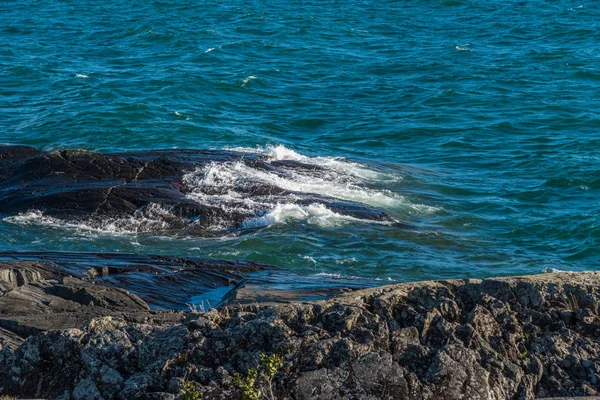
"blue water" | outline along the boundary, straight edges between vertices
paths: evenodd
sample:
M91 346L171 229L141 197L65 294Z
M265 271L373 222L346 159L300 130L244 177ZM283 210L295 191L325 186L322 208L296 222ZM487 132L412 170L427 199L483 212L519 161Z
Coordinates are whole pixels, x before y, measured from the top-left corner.
M0 7L0 142L31 145L43 149L81 148L103 152L158 148L213 148L236 147L279 150L320 160L338 160L376 175L351 187L369 196L380 195L392 200L375 204L409 226L405 227L332 220L318 214L307 216L284 215L280 221L248 234L216 238L172 237L160 234L95 231L50 221L2 216L0 223L0 249L111 251L196 255L266 261L300 272L405 280L537 273L550 269L573 270L599 269L600 257L596 242L600 237L600 167L600 4L592 1L470 1L462 0L350 1L115 1L4 1ZM324 183L320 190L339 189L340 182Z

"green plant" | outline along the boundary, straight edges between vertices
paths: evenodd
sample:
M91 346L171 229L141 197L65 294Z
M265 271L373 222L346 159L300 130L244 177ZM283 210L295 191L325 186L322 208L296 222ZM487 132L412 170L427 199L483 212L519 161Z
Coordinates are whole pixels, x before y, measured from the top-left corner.
M238 372L234 376L234 385L241 389L243 393L243 400L258 400L261 398L262 392L259 388L256 387L256 383L258 376L258 371L253 368L249 368L248 372L246 377L242 377Z
M275 354L270 356L262 353L260 357L260 362L259 364L264 376L267 386L268 392L269 390L270 399L274 399L272 387L272 380L278 369L283 366L283 357Z
M197 387L195 383L191 381L186 381L181 391L184 400L197 400L201 399L202 395L202 393L198 391Z
M258 370L253 368L249 369L246 377L242 377L238 372L234 376L234 385L242 390L244 400L258 400L265 398L271 400L275 400L273 392L273 378L277 372L283 365L283 357L279 355L269 355L262 353L260 356L259 366Z
M526 349L521 353L519 355L519 359L522 360L526 358L527 358L528 354L528 350Z

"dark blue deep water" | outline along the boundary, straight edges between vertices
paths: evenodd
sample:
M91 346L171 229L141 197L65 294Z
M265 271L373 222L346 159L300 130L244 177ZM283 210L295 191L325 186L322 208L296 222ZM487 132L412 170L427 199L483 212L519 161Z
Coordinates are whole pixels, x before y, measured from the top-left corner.
M600 3L587 0L521 1L415 0L393 1L149 1L41 1L5 1L0 4L0 142L30 145L43 149L81 148L103 152L159 148L236 148L333 167L330 179L316 182L301 179L279 183L376 206L409 225L405 227L351 221L315 208L294 208L284 204L270 211L264 228L246 234L215 238L179 237L107 226L98 229L46 218L35 210L19 216L0 216L0 249L137 252L247 259L272 263L300 272L405 280L537 273L550 270L592 270L600 267L600 162ZM215 175L242 174L231 170L214 170ZM339 171L348 171L352 179L340 179Z

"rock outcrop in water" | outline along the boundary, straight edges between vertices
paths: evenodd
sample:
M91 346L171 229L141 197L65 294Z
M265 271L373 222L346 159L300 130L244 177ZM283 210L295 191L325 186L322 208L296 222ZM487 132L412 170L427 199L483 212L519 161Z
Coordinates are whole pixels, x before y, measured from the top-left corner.
M297 191L302 182L331 179L332 174L341 181L354 179L340 171L331 171L321 166L293 160L268 159L257 154L218 150L158 150L111 154L103 154L80 150L70 150L42 152L30 147L18 146L0 146L0 213L11 215L36 212L29 218L52 224L67 224L94 229L136 231L169 231L177 234L208 235L220 234L224 231L261 226L260 218L279 204L296 205L302 207L323 207L337 214L359 219L394 222L393 218L381 211L365 205L328 196L324 193L314 193L309 190Z
M325 301L266 306L256 305L225 308L204 313L189 313L184 321L148 321L141 323L110 317L97 318L77 329L41 333L31 337L17 349L5 348L0 354L0 386L3 394L49 398L100 399L182 399L181 391L186 382L193 382L205 398L234 399L242 396L234 384L233 375L256 367L261 353L283 355L284 363L273 379L275 398L300 399L528 399L550 396L595 395L600 389L600 273L560 273L527 277L429 282L388 286L357 291Z

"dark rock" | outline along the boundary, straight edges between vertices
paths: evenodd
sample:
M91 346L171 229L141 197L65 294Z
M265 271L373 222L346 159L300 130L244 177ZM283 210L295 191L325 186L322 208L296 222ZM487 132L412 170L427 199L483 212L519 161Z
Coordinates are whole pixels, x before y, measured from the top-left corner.
M285 361L274 376L272 388L276 399L531 399L539 397L596 395L600 390L600 361L599 320L588 304L600 301L600 272L467 281L414 283L355 291L332 299L311 303L230 306L163 322L155 318L135 319L128 313L97 318L79 328L37 333L16 347L12 345L0 351L0 386L3 394L34 397L57 398L67 395L73 398L177 398L187 381L195 382L206 399L241 398L241 392L233 383L235 373L246 374L250 368L258 368L261 353L282 355ZM555 300L580 292L586 292L586 307L581 308ZM556 318L569 306L570 324L556 323ZM269 389L264 377L259 375L257 383L265 394ZM41 279L35 285L44 285L46 270L39 268ZM72 281L75 287L89 285L87 280ZM5 295L22 290L31 284L10 289ZM69 301L76 307L84 307L85 301ZM553 318L540 317L545 314L557 316Z
M320 204L338 213L361 219L397 222L382 211L360 204L312 193L295 192L272 184L272 180L242 176L238 179L225 180L211 175L214 168L233 168L237 162L250 171L270 173L274 178L287 177L300 172L316 179L327 179L328 172L317 166L294 161L264 161L256 154L214 150L160 150L110 154L103 154L80 150L70 150L43 152L29 147L0 145L0 213L15 214L34 210L59 221L86 225L93 229L123 229L139 231L162 231L173 234L213 236L227 231L248 229L244 222L263 216L278 204L291 203L303 205ZM210 196L227 195L233 191L238 194L226 201Z
M149 306L154 309L189 309L192 297L220 287L232 287L246 279L247 274L258 271L271 270L275 267L253 262L146 255L49 252L42 253L30 252L0 252L0 292L8 292L6 299L11 301L4 304L0 296L0 317L9 309L14 309L13 314L31 314L30 310L17 311L18 304L26 304L28 296L36 307L47 307L71 311L84 306L100 307L117 311L147 310ZM223 298L210 298L210 302L216 306Z

